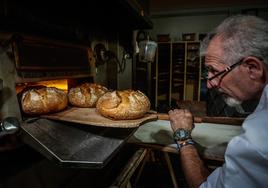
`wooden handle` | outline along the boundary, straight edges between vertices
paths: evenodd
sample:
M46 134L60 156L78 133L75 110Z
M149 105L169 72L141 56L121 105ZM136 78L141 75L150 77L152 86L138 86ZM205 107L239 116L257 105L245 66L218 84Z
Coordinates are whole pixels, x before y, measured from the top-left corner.
M157 116L159 120L169 120L169 115L164 113L156 113Z
M241 126L245 118L233 117L215 117L205 116L203 117L202 118L202 122L213 123L220 124L224 124L237 125Z
M230 117L213 117L205 116L203 117L194 117L194 122L196 123L200 123L204 122L209 123L226 124L237 125L242 125L244 118ZM159 120L169 120L169 115L164 113L156 113L157 116Z

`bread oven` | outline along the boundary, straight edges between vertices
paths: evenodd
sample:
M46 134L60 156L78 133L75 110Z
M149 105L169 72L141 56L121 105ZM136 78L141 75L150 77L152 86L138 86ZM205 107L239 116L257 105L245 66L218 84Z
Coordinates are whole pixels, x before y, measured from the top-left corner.
M20 128L19 137L26 143L41 153L46 157L62 165L74 167L101 168L107 163L123 144L128 137L133 133L134 129L130 128L111 128L99 126L91 126L80 123L76 123L70 119L66 121L53 120L38 116L28 116L23 113L20 106L20 98L21 94L26 88L43 86L60 88L66 92L72 87L84 82L95 82L95 62L93 53L90 47L86 46L55 41L27 36L9 35L5 35L4 47L1 49L0 58L0 78L2 81L0 115L1 120L8 120L11 118L17 120ZM75 116L83 115L78 113Z
M13 116L21 120L23 119L17 98L17 94L20 94L25 88L43 85L44 86L50 86L59 88L68 91L68 87L83 81L94 82L94 59L92 51L88 46L84 46L72 44L57 42L39 38L39 39L27 36L7 35L5 46L2 50L1 57L1 78L3 81L2 99L1 114L1 120L8 116Z

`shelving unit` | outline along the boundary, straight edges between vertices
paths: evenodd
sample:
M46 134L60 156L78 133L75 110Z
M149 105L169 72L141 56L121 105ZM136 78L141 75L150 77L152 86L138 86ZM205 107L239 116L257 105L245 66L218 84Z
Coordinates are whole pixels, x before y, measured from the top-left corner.
M185 51L186 60L186 66L185 71L186 75L185 82L184 100L195 100L199 101L200 99L200 85L201 65L199 53L200 43L198 42L187 42L185 43L186 47L186 53Z
M170 81L172 75L171 72L171 64L172 60L171 57L172 50L171 43L162 42L164 43L159 42L158 45L156 63L156 70L155 68L156 73L156 77L155 98L155 107L157 107L159 103L162 105L167 105L165 101L170 101L171 95L170 97L171 92Z
M152 106L152 108L160 112L168 109L176 105L176 101L181 100L200 101L201 85L202 76L201 73L201 59L199 56L200 41L177 41L175 42L158 42L158 46L156 54L155 62L148 63L136 62L136 73L137 75L135 89L138 89L146 93L150 99Z
M171 89L170 94L171 92L171 97L170 101L176 99L183 99L184 97L185 76L185 51L186 53L185 43L183 42L174 42L176 43L172 43L172 60L171 64L172 66L171 70L172 74L171 81Z
M156 72L155 105L156 109L170 107L175 105L177 100L183 100L200 101L201 73L201 59L199 55L200 42L196 41L178 41L176 42L158 42L158 48L156 62Z

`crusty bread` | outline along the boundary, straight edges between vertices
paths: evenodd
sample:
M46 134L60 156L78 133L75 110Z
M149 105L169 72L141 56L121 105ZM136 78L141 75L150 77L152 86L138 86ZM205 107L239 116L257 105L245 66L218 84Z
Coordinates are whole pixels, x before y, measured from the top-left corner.
M51 113L60 111L66 108L68 104L68 100L67 95L63 90L58 89L54 87L44 87L42 88L30 89L26 91L22 94L21 101L21 106L24 113L31 115L39 115Z
M71 88L68 94L69 103L74 106L79 107L95 107L96 105L96 103L100 96L101 96L109 90L105 87L95 83L85 83L75 87Z
M135 119L143 117L150 109L150 102L147 96L141 92L132 90L128 90L118 91L108 92L101 96L97 102L96 108L99 113L104 116L108 118L119 120L124 120Z

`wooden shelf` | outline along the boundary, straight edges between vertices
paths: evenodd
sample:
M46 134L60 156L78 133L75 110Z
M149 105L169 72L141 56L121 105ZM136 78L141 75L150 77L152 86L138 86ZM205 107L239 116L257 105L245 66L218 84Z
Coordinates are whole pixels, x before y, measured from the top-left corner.
M156 71L156 75L159 75L156 78L156 103L161 98L161 104L163 101L163 92L167 95L165 95L166 102L170 105L172 100L190 100L199 101L200 97L201 71L201 60L199 57L199 51L200 43L195 41L178 41L176 42L171 42L159 43L158 52L157 54L158 56L156 63L157 68ZM163 81L163 77L164 73L169 76L169 83ZM165 73L168 69L171 74ZM164 87L163 84L167 84ZM165 93L163 89L166 89ZM159 97L160 94L162 97Z

